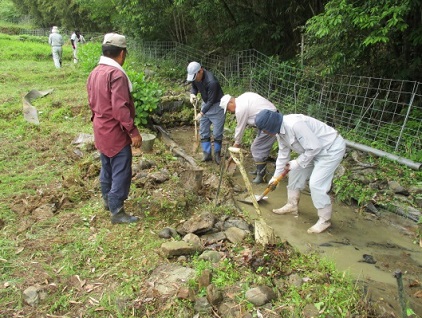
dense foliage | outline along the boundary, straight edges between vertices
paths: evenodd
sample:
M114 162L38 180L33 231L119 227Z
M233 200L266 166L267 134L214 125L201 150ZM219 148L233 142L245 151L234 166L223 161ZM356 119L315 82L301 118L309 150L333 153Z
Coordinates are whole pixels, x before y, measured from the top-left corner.
M284 60L300 60L326 74L341 73L416 80L420 81L422 77L420 73L422 47L421 0L371 0L367 1L333 0L267 1L245 0L182 0L172 1L154 0L136 1L118 0L2 0L3 11L7 3L10 12L10 2L12 1L22 14L29 15L36 25L43 27L49 27L54 24L69 29L77 27L87 32L92 31L107 32L116 30L143 40L164 41L175 41L193 46L207 52L224 55L228 52L253 48L266 54L279 56Z

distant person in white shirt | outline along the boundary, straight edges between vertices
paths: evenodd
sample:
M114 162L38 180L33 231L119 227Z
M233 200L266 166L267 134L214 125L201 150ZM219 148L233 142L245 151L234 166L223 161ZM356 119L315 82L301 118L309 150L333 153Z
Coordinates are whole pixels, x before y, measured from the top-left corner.
M273 111L277 111L276 107L268 100L256 93L252 92L246 92L235 98L229 95L224 95L220 102L220 107L223 108L224 112L235 114L237 125L236 124L234 139L235 139L233 147L240 148L241 146L243 137L247 126L255 127L255 116L262 110L267 109ZM276 137L264 134L261 134L255 138L251 145L251 153L256 166L256 171L251 173L257 176L252 182L256 184L265 182L266 172L266 161L268 158Z
M62 47L64 43L62 36L59 33L58 27L57 26L53 26L51 33L50 33L48 42L52 48L52 55L55 67L57 68L61 68L62 62Z
M331 187L335 171L341 162L345 153L346 147L345 141L335 129L314 118L300 114L281 115L281 113L264 110L256 116L255 123L258 129L269 135L276 136L279 145L279 149L275 172L270 184L282 173L284 169L289 169L288 186L288 197L287 204L278 209L274 209L273 213L280 214L290 213L298 214L298 207L300 192L305 186L308 179L313 204L318 211L318 222L308 229L308 233L320 233L331 226L332 204L328 193ZM292 150L300 155L292 161L290 155Z
M75 64L78 62L77 53L78 44L80 43L81 44L86 43L85 39L84 39L83 35L81 35L79 30L77 28L71 36L70 40L72 45L73 51L73 59Z

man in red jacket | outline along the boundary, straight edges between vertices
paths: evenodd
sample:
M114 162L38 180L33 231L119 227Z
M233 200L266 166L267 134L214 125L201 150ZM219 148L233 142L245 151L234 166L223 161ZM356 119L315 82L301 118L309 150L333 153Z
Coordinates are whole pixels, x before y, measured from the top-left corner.
M131 146L140 147L143 139L134 123L135 109L131 93L133 87L122 66L125 61L127 50L126 38L122 35L114 33L105 34L102 46L102 54L99 64L90 74L87 83L87 88L89 103L91 110L95 142L95 146L99 150L102 165L100 175L101 190L105 208L111 212L111 220L112 224L121 223L130 223L138 221L138 218L125 213L123 205L128 196L132 177L132 155Z

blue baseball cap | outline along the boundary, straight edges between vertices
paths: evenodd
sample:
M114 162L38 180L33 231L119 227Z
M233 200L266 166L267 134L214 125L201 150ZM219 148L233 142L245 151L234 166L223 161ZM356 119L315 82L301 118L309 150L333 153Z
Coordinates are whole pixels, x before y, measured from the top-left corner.
M258 137L260 135L261 131L265 131L270 133L272 134L276 134L280 133L281 125L283 121L283 115L277 111L273 111L266 109L261 111L257 114L257 115L255 119L255 124L258 129L259 129L258 133Z

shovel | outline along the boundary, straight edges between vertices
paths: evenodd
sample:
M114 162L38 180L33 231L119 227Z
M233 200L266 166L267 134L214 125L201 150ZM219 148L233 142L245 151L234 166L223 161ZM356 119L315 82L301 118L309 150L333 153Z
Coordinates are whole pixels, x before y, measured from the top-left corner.
M274 190L280 181L288 174L289 170L287 169L286 168L280 176L279 176L270 184L268 186L261 195L254 195L256 201L259 202L262 200L266 200L268 197L266 196L269 192ZM253 203L251 199L249 198L245 198L245 199L239 200L237 201L245 202L243 203L248 203L252 204Z
M245 183L247 189L249 193L253 204L258 215L258 220L255 220L255 231L254 235L255 237L255 241L264 246L270 244L275 244L277 241L274 229L267 225L265 221L262 217L262 214L257 201L253 193L252 186L249 180L248 175L243 165L243 155L240 148L230 147L229 150L234 161L239 168Z
M192 151L193 153L197 153L196 152L199 146L199 137L197 123L196 119L197 115L197 105L198 101L196 99L194 103L193 102L194 110L194 122L195 130L194 137L195 135L195 140L193 144Z

